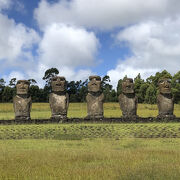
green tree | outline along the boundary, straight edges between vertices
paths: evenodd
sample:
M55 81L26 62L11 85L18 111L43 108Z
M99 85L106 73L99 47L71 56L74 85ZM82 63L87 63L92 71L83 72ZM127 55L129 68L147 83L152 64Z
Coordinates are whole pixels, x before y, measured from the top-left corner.
M28 80L30 84L31 85L35 85L37 83L36 80L32 79L28 79Z
M84 82L80 80L81 81L71 81L67 83L67 91L70 97L70 102L85 102L86 97L88 90L87 88L88 80L87 78Z
M157 91L156 87L152 84L150 84L146 91L145 100L146 103L151 104L155 104L156 102L156 97Z
M105 100L105 102L110 102L117 101L117 95L115 91L115 90L112 89L112 85L110 83L111 81L109 76L107 75L105 75L102 79L102 89L104 94Z
M137 97L138 97L138 102L140 103L144 103L145 101L146 92L149 86L149 84L145 82L143 82L140 87Z
M46 84L46 86L50 86L51 79L54 77L59 74L59 72L57 68L51 68L47 70L46 70L43 78L41 79L45 80Z
M15 88L16 84L16 78L12 78L9 82L9 85L11 88Z
M139 104L140 103L143 103L145 99L144 98L145 95L144 95L146 91L145 87L147 87L143 84L145 84L144 80L142 79L140 73L137 75L138 76L134 78L134 90L136 95L138 99Z
M29 93L32 99L32 102L40 102L40 98L41 96L39 87L36 85L31 85L29 89Z
M2 102L12 102L12 101L14 94L14 88L12 88L8 86L7 85L4 89L3 93L2 94Z
M174 97L175 103L176 103L180 104L180 71L179 71L173 76L171 86L172 84L172 92Z
M59 74L59 72L57 68L51 68L47 70L46 70L43 78L41 79L45 80L46 83L44 87L42 95L43 101L44 102L48 102L50 91L51 93L51 86L50 88L51 80L52 78Z

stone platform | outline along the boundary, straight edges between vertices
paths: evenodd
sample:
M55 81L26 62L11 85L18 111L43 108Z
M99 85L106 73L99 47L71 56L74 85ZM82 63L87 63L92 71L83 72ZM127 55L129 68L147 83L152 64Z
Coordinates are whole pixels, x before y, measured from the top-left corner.
M112 116L112 118L94 119L75 118L69 118L64 120L52 119L37 119L25 120L21 119L11 120L0 120L0 125L17 124L40 124L57 123L140 123L163 122L180 122L180 117L172 118L174 119L168 118L161 119L163 118L150 117L144 118L140 117L132 119L133 118L121 118L123 117L117 118L113 118Z

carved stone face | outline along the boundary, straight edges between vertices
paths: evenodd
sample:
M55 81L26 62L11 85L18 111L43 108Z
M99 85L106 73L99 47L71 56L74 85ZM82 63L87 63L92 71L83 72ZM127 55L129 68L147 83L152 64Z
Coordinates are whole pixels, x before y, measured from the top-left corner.
M101 77L99 76L89 76L90 83L89 81L88 86L88 91L91 92L99 92L101 89Z
M54 92L64 92L66 89L66 81L65 77L61 76L55 76L57 77L53 77L51 83L53 93Z
M30 84L29 81L25 80L18 80L16 86L16 93L20 95L24 95L28 94Z
M122 89L123 93L129 94L134 93L134 86L133 79L129 78L127 78L123 80L122 85Z
M158 85L159 83L159 87L160 93L165 94L170 94L171 92L171 83L170 79L165 78L160 80L159 79Z

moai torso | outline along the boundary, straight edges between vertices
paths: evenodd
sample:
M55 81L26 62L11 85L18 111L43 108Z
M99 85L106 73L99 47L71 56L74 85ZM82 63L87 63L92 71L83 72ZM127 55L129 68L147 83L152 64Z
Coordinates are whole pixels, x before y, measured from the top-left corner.
M66 119L67 117L67 113L69 102L69 96L67 92L66 94L66 81L64 77L54 77L51 82L52 90L52 92L49 97L49 101L52 114L52 118L55 119Z
M89 78L90 82L88 84L88 95L86 96L87 106L87 110L88 116L85 118L91 119L95 119L93 118L99 119L103 118L104 110L103 112L103 107L104 95L101 91L101 78L98 76L90 76Z
M131 78L127 78L123 80L122 85L122 92L123 90L122 94L119 95L119 99L120 109L121 107L123 117L129 118L136 117L137 117L137 105L138 101L136 95L135 97L134 88L133 80Z
M157 103L159 112L158 117L163 118L174 118L175 116L173 115L174 107L174 102L171 91L171 85L169 80L165 78L159 81L159 90L160 92L157 97Z
M30 120L30 116L31 106L32 105L31 96L30 98L28 94L29 86L29 81L25 80L20 80L17 82L16 89L16 94L17 94L13 99L13 103L15 115L15 119L18 120Z

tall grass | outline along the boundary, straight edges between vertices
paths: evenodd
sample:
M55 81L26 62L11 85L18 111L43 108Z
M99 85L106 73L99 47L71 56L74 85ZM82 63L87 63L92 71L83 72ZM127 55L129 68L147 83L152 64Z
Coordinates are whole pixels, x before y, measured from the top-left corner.
M48 119L51 115L51 113L50 108L48 103L33 103L32 105L31 118L34 119ZM87 107L86 103L70 103L68 111L68 117L73 118L71 117L75 117L84 118L87 114ZM142 104L138 104L138 109L137 114L141 117L156 117L158 114L157 105ZM122 112L121 111L118 103L104 103L104 116L107 117L120 117L122 116ZM0 103L0 119L12 119L14 118L13 105L12 103ZM174 114L178 117L180 117L180 105L175 104Z
M122 139L118 140L106 139L100 139L92 140L88 139L71 141L45 140L16 140L0 141L0 179L6 180L7 179L33 179L42 180L46 179L79 180L84 180L88 179L90 180L101 179L105 180L114 179L114 180L119 179L128 180L137 179L150 180L154 179L163 180L168 179L179 180L180 174L180 139Z

